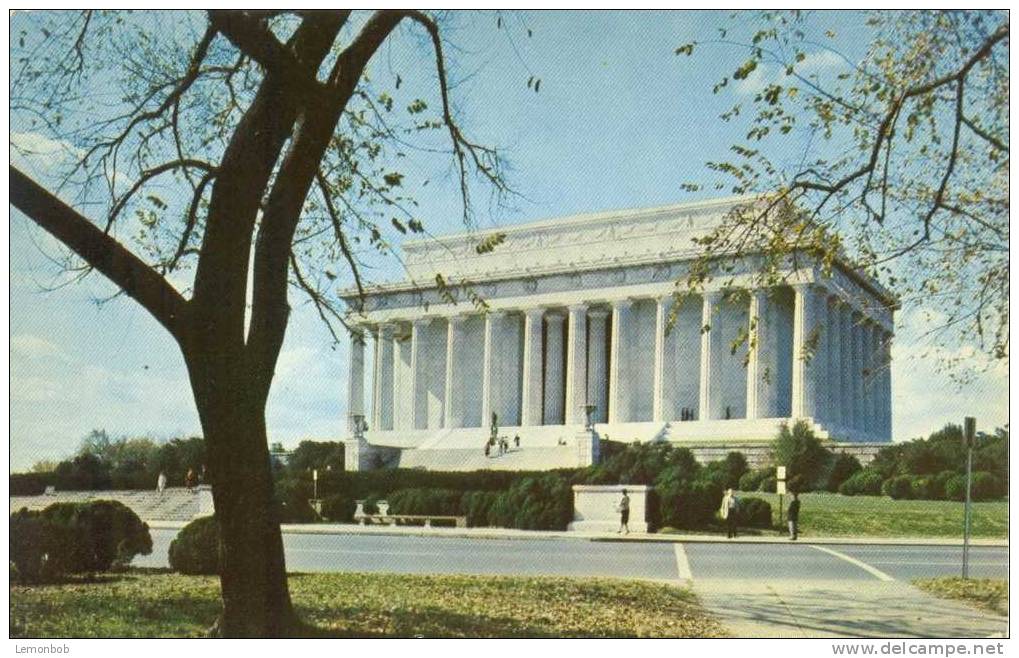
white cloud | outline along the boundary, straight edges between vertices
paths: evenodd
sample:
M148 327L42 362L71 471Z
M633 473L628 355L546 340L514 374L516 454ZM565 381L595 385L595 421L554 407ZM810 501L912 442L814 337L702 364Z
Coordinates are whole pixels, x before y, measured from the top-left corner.
M768 85L777 84L784 86L796 83L796 78L788 75L784 67L777 64L767 63L761 64L744 79L733 81L733 87L738 93L746 95L754 95L764 90ZM806 78L822 75L828 71L846 65L839 55L827 50L822 50L807 54L803 61L795 64L795 73Z
M53 343L37 336L26 334L20 334L12 337L10 341L10 349L12 356L16 355L31 358L54 357L64 357L64 353Z

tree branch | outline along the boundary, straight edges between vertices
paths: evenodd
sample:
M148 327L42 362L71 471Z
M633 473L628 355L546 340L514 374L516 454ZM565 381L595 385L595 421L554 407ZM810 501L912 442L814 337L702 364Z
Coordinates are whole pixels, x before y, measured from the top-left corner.
M139 303L182 344L186 339L185 319L188 303L169 283L152 268L86 218L42 187L15 167L10 165L10 202L33 221L60 241Z

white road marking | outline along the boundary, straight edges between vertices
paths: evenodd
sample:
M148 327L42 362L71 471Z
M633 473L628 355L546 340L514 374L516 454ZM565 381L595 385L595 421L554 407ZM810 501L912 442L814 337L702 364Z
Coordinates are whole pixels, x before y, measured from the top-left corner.
M674 549L677 568L678 578L681 580L692 581L693 579L688 560L683 544L677 541L674 545Z
M882 571L872 566L843 553L833 550L829 548L817 545L809 545L813 548L820 551L841 559L862 569L873 575L878 579L882 581L894 581L894 578Z

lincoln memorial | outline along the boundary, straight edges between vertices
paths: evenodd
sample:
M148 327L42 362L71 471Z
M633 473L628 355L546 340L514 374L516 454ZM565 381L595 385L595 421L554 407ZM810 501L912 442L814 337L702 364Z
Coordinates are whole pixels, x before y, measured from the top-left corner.
M404 243L407 280L367 287L361 308L357 291L345 291L352 332L349 370L347 468L364 469L392 465L441 469L547 469L586 465L597 458L598 441L668 441L693 447L761 445L774 438L781 424L806 419L819 437L853 445L891 441L890 349L896 300L888 290L844 261L825 271L805 257L790 259L777 287L755 287L760 262L751 255L716 265L720 274L692 293L684 282L697 247L692 238L708 234L739 200L728 199L665 207L583 215ZM495 418L495 435L505 439L487 447Z

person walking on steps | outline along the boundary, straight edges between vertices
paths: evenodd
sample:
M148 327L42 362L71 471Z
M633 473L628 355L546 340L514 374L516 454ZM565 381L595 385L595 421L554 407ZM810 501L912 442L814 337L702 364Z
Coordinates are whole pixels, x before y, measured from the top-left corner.
M622 497L617 507L617 510L620 514L620 527L616 534L622 533L629 534L628 522L630 509L630 501L628 496L627 489L622 489Z
M727 538L733 538L737 537L737 528L739 508L739 502L732 488L726 490L719 511L719 515L725 523L727 531Z
M792 540L797 540L798 536L798 518L801 504L797 492L792 492L792 499L788 507L787 514L788 521L789 539Z

